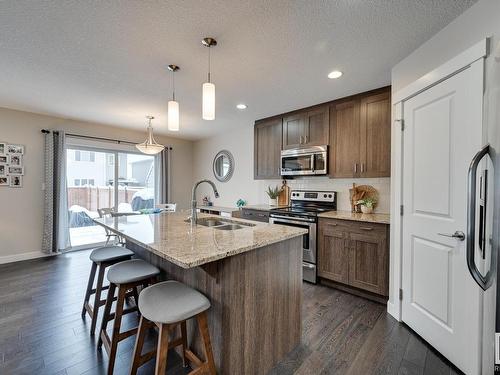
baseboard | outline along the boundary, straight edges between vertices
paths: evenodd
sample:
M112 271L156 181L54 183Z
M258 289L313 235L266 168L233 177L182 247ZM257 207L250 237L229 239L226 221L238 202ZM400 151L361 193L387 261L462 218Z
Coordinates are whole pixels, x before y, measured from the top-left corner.
M0 256L0 264L4 264L16 262L26 260L41 258L45 257L52 256L52 254L47 254L40 251L32 251L34 252L30 252L12 255L2 256Z
M396 319L396 320L401 321L401 319L398 306L390 301L388 301L387 306L387 312Z

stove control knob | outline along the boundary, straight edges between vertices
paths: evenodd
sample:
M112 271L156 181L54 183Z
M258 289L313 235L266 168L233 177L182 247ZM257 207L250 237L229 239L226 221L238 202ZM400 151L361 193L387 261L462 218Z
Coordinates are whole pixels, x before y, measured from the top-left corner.
M328 197L331 198L332 198L332 194L329 194Z
M327 194L324 194L324 198L327 198Z

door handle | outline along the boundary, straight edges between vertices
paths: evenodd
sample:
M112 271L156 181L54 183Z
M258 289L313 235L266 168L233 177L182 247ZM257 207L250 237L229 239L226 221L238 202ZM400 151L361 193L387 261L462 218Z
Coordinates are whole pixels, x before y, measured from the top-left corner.
M354 173L357 173L357 163L354 163Z
M475 262L475 237L476 225L475 221L476 217L476 200L477 188L476 184L477 176L477 169L482 158L489 153L489 145L486 145L474 156L469 167L468 173L467 190L467 230L466 253L467 266L473 278L476 282L483 290L487 290L491 285L493 280L494 270L496 270L496 256L492 253L492 260L490 264L490 269L484 277L478 269Z
M361 173L364 173L364 163L361 163Z
M461 231L456 231L452 234L440 233L438 233L438 235L447 237L459 239L460 241L464 241L466 237L464 233Z

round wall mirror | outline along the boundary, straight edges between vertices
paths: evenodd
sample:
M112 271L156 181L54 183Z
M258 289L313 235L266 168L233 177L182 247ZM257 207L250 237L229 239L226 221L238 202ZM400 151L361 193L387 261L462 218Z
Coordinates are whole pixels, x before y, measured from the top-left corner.
M214 159L213 164L213 169L214 175L217 180L221 182L227 182L232 176L234 169L234 159L231 153L227 150L223 150L218 152Z

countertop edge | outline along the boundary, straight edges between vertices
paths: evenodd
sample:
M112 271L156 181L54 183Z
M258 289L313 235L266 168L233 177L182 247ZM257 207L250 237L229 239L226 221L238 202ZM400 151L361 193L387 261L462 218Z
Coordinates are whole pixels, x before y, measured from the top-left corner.
M324 213L318 214L318 218L329 219L333 219L349 221L353 221L371 223L375 223L387 225L390 225L390 214L379 213L367 214L358 213L354 213L347 211L330 211Z

